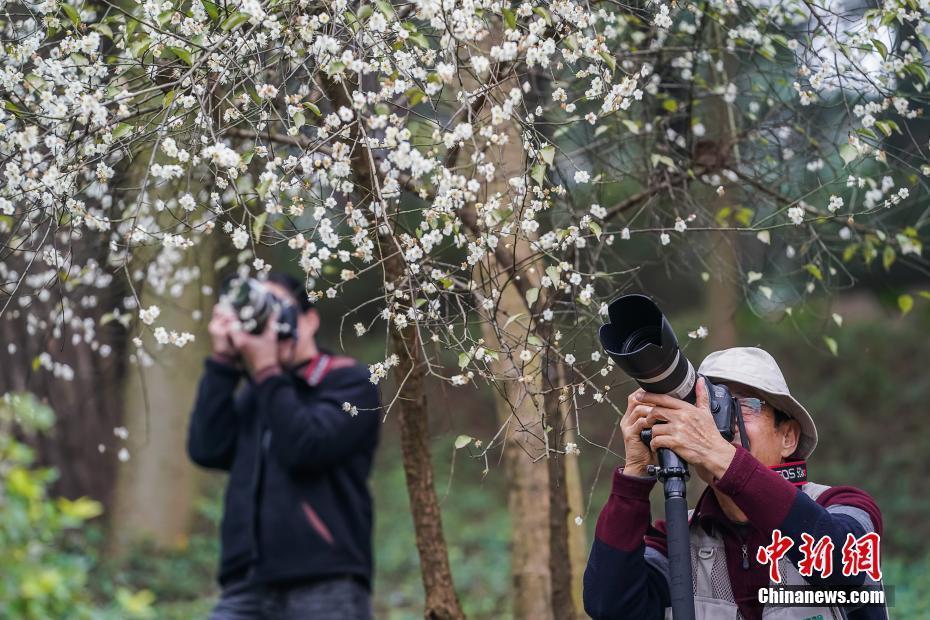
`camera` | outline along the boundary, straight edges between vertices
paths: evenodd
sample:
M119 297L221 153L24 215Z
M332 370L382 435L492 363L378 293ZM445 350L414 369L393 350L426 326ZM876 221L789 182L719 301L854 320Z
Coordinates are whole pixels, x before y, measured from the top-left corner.
M296 305L280 298L272 293L262 282L254 278L234 277L227 281L220 297L221 303L226 303L234 312L243 328L251 334L258 334L263 332L273 314L278 311L274 327L279 340L297 337L297 329L298 309Z
M600 327L599 336L604 349L620 368L648 392L669 395L693 404L696 402L696 382L699 377L691 363L681 350L671 325L657 305L646 295L630 294L619 297L608 305L609 322ZM741 441L746 445L748 439L743 429L739 403L731 395L727 386L712 383L703 377L708 388L709 404L718 431L729 441L734 437L734 423L739 424ZM642 440L649 445L652 430L646 429L641 434Z

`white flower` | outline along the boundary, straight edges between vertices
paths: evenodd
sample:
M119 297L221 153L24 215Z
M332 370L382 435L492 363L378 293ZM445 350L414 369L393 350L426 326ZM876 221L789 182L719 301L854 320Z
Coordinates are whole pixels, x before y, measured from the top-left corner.
M625 240L629 240L630 238L630 231L628 227L624 227L621 232L621 239Z
M576 362L576 357L572 354L569 354L565 355L564 359L567 364L572 365Z
M189 192L179 199L179 203L181 207L190 212L194 210L196 206L196 202L193 196Z
M747 284L751 284L759 280L763 277L763 273L753 271L749 271L747 275Z
M682 218L678 217L675 222L674 227L675 230L680 233L684 232L687 228L687 224Z
M359 322L354 325L354 328L357 336L361 336L365 334L366 333L366 329L364 325L360 322Z
M532 358L533 355L531 351L525 349L520 352L519 357L521 361L525 362L529 362Z
M844 204L843 198L835 195L831 195L829 202L828 209L832 213L834 213L841 208Z
M118 457L119 461L123 462L127 462L130 458L130 453L125 447L120 449L118 453Z
M140 310L139 315L140 319L143 323L147 325L151 325L160 314L160 309L157 305L153 305L146 309Z
M693 339L702 339L706 338L708 334L708 330L705 326L701 325L697 329L692 331L688 333L688 336Z
M249 237L244 227L240 226L235 229L232 235L232 242L235 248L240 249L244 249L248 243Z
M795 206L789 208L787 212L788 217L790 221L796 225L799 225L803 223L804 215L804 209L799 206Z
M590 178L590 174L587 171L581 170L575 172L574 176L574 180L576 183L583 184L588 182Z
M565 443L564 450L566 455L576 455L574 456L580 455L580 450L576 444L571 442Z
M577 526L581 526L583 523L583 518L580 516L576 516L574 520L575 525Z
M128 439L129 435L128 429L122 426L118 426L113 429L114 436L118 437L120 439L124 440Z
M257 87L256 91L260 99L273 99L276 97L278 90L276 87L270 84L262 84Z
M551 321L553 318L554 314L552 310L550 309L546 309L542 314L543 319L546 321Z
M596 362L600 360L602 355L599 351L593 351L590 356L590 357L592 361Z
M670 236L666 233L661 233L660 235L660 239L661 245L665 246L669 244L670 242Z

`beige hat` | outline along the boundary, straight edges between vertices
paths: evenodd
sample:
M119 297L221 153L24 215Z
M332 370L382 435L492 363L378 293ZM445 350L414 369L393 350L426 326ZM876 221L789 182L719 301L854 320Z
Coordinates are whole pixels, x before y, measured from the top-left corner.
M806 459L813 452L818 440L817 430L809 413L789 392L785 378L773 357L764 350L753 347L736 347L712 353L705 358L697 372L714 382L736 382L752 388L760 392L771 406L800 423L801 434L797 448L791 458Z

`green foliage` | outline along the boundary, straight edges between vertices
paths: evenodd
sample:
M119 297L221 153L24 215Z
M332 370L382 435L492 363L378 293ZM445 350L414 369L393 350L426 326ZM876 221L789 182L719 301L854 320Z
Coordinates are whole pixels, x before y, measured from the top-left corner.
M54 413L29 394L7 394L0 401L0 617L24 620L45 620L56 618L106 620L120 618L152 618L154 594L146 590L135 592L123 588L116 592L116 604L102 609L94 605L87 588L92 557L79 551L82 546L82 529L87 521L101 515L103 506L87 497L73 500L49 497L48 487L56 478L55 470L36 466L34 450L16 438L16 433L28 437L49 430L54 423Z

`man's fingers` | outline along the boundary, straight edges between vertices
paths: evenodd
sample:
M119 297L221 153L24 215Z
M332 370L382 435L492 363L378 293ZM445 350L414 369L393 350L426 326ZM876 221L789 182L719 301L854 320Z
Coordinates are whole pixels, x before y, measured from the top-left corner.
M669 409L678 409L689 405L686 402L669 395L658 394L646 392L643 395L641 399L644 403L655 405Z
M660 422L667 422L673 418L677 412L660 407L650 407L647 417L648 424L656 424Z
M704 377L700 377L696 383L696 406L703 409L709 408L709 396L707 388L707 381Z

